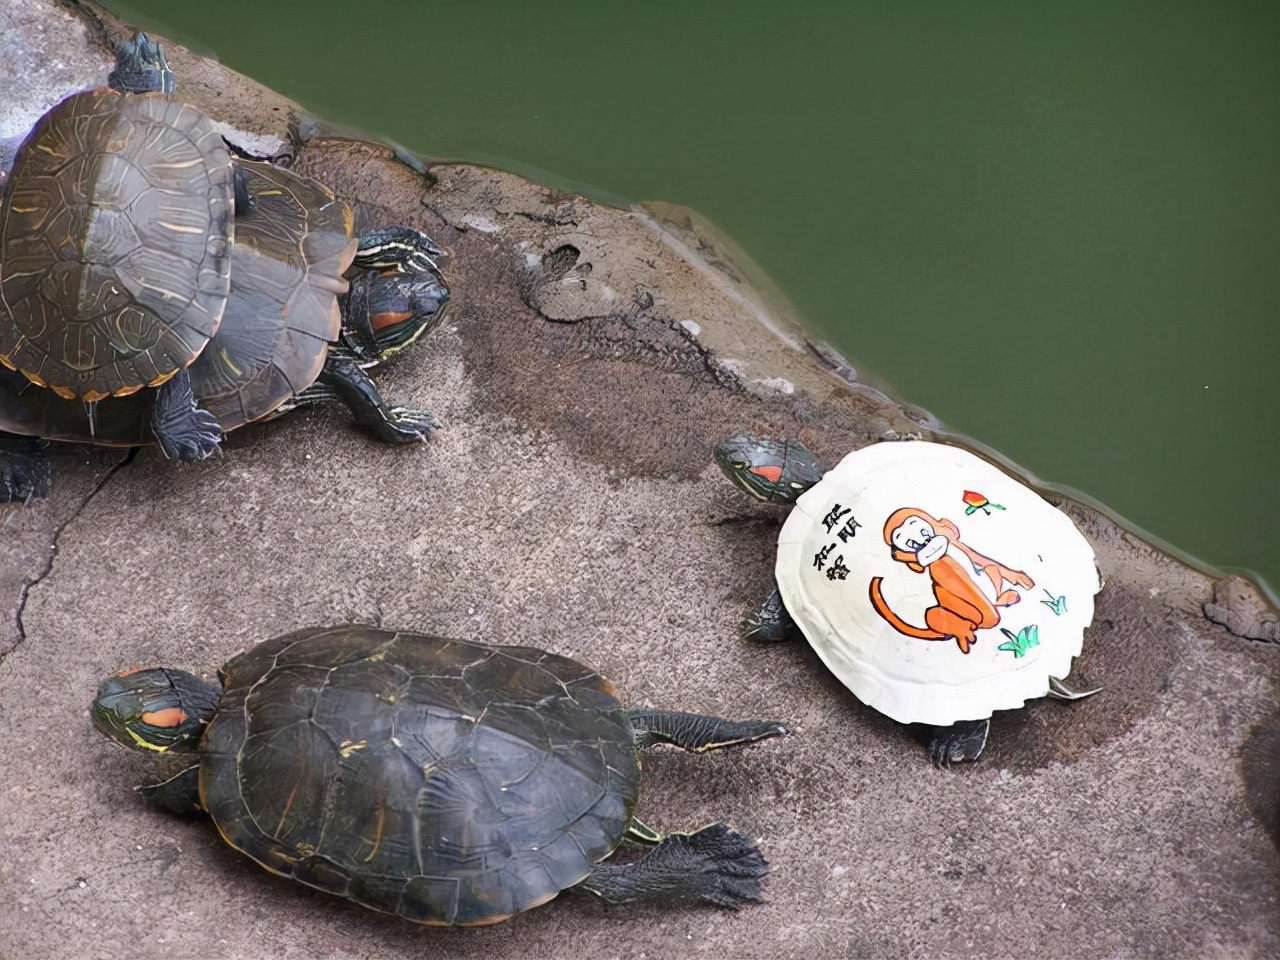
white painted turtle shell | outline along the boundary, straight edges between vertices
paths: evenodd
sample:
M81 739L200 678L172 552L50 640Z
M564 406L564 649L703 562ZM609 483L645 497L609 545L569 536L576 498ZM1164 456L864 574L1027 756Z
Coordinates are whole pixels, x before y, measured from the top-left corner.
M798 499L779 536L775 578L787 609L821 659L860 700L897 721L942 726L989 717L993 711L1016 708L1049 692L1050 678L1066 678L1093 616L1093 599L1101 584L1092 548L1070 519L1033 491L983 459L958 447L921 441L879 443L851 453Z

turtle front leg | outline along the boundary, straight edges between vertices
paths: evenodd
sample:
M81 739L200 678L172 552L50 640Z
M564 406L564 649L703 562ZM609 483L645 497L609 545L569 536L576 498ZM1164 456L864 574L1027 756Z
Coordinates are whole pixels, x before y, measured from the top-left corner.
M215 417L198 406L194 396L189 370L183 368L158 389L152 413L152 430L165 458L187 461L202 460L220 451L221 429Z
M317 383L323 388L329 388L334 396L348 406L357 424L378 439L388 443L401 444L427 440L432 429L439 426L429 413L398 407L389 407L374 383L355 360L331 351ZM313 399L305 392L298 397L299 402L308 403ZM323 389L315 394L315 399L328 398Z
M0 434L0 504L13 503L28 503L33 499L42 499L48 495L53 463L44 451L46 444L42 441L32 438Z
M199 799L199 764L193 764L166 780L159 783L136 787L137 791L149 805L174 815L187 816L204 815L206 812Z
M761 881L768 871L768 863L754 843L721 823L715 823L693 834L674 834L667 837L640 860L627 864L599 863L580 886L611 904L645 903L668 906L701 904L736 910L741 904L761 901Z
M990 719L972 721L961 721L945 727L929 727L930 733L928 745L930 756L935 766L947 769L952 763L976 761L983 752L989 733Z
M634 729L637 747L643 749L659 743L667 743L692 752L703 752L714 749L748 744L789 733L787 726L775 721L758 721L736 722L716 717L689 713L643 709L633 709L626 713Z
M776 585L756 613L744 619L741 626L741 636L745 639L760 642L778 642L795 639L800 632L794 620L786 608Z

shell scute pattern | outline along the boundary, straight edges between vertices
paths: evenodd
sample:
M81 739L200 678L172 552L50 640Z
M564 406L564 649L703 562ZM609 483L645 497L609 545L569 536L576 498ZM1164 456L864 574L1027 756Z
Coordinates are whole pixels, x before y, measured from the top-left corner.
M531 650L349 627L298 633L262 645L227 663L223 699L202 743L201 792L226 840L269 869L371 907L427 923L485 924L544 902L580 880L621 841L635 803L639 773L630 723L599 677L577 662Z
M0 238L0 299L8 317L0 327L0 353L6 364L64 395L95 399L159 383L192 361L217 329L229 290L232 223L232 169L229 154L209 121L195 109L158 95L121 95L109 90L94 90L70 96L43 117L16 157Z

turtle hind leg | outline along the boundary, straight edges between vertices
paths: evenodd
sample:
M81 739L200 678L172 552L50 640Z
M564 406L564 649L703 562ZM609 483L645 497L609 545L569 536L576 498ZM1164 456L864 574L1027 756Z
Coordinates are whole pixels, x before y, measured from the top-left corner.
M146 33L138 31L131 40L117 41L115 47L117 65L108 76L108 85L114 90L124 93L138 93L159 92L172 95L176 88L175 77L159 44L151 40Z
M44 450L46 444L38 439L0 434L0 504L13 503L28 503L34 499L41 499L47 496L51 480L52 462Z
M204 459L220 450L221 430L215 417L197 405L193 392L189 370L182 369L158 389L152 415L152 429L165 458L191 461Z
M199 792L199 764L193 764L166 780L158 783L136 787L137 791L149 805L171 814L190 817L203 816L206 812L200 801Z
M989 734L990 719L960 721L949 726L926 726L929 753L934 765L945 769L954 763L975 761L981 756Z
M736 910L741 904L761 901L761 881L768 871L768 863L754 843L723 824L717 823L691 834L671 834L643 857L630 864L599 863L580 885L610 904L648 903L666 906L707 905Z
M745 618L741 626L741 636L745 639L758 642L776 642L794 639L799 635L799 629L786 608L779 591L776 586L755 613Z
M757 721L737 722L711 716L679 712L637 709L626 712L634 730L637 748L645 748L660 743L670 744L692 752L703 752L714 749L747 744L790 733L786 726L776 721Z

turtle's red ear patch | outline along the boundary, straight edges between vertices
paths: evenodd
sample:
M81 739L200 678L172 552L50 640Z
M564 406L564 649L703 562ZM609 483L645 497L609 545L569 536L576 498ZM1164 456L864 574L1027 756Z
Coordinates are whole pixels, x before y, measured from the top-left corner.
M143 713L140 719L145 723L152 726L168 728L178 726L187 719L185 712L179 708L174 707L152 712Z
M370 316L370 322L375 332L381 331L411 318L413 314L409 312L401 312L385 311Z
M778 482L781 478L782 474L782 467L778 465L764 465L766 466L751 467L748 472L774 483Z

